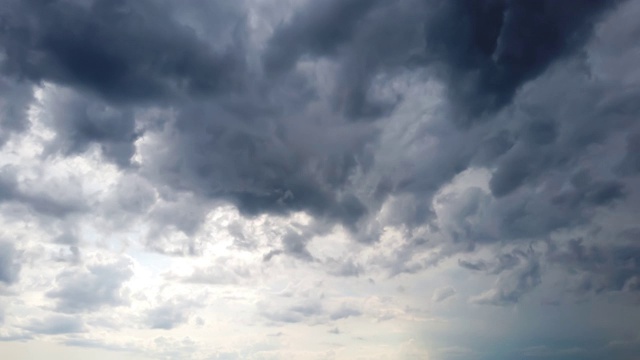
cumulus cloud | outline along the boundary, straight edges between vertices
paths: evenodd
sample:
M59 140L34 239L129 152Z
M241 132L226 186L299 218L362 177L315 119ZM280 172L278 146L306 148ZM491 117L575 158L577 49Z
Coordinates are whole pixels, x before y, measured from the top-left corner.
M2 282L6 285L10 285L18 280L19 275L21 267L21 262L18 257L19 257L19 252L17 252L13 243L3 240L0 243L0 282Z
M517 251L512 254L503 254L498 259L498 263L493 271L496 273L501 274L496 281L494 288L487 291L472 298L470 302L483 305L492 305L499 306L512 305L518 303L521 297L532 290L541 283L541 275L540 262L538 257L531 248L528 252Z
M146 312L146 322L149 327L155 329L160 329L169 330L187 322L194 309L200 307L198 303L194 301L179 299L168 301L163 301L157 306Z
M228 356L283 358L283 344L319 347L302 339L304 326L340 322L330 333L373 339L364 321L393 322L396 329L418 329L425 320L424 300L430 299L437 316L501 314L510 307L553 298L576 300L601 306L605 296L630 314L640 286L640 254L635 216L639 211L640 73L637 69L640 4L637 0L486 0L482 1L442 0L267 0L220 1L5 0L0 8L0 224L0 282L15 302L3 300L3 339L57 336L69 345L111 349L134 349L132 344L72 334L122 320L156 341L142 346L159 356ZM220 324L221 339L252 326L283 328L278 340L234 339L209 354L201 351L197 340L171 338L174 329L189 326L195 307L206 322ZM579 356L553 344L533 344L521 352L527 356ZM634 316L613 316L593 322L622 334ZM475 341L437 345L459 355L478 354ZM387 349L409 344L411 354L425 354L419 341L394 335ZM207 299L185 300L199 288L210 290ZM601 329L573 336L616 337ZM353 358L346 348L336 345L334 358ZM40 319L30 313L36 309L56 312ZM150 291L159 294L155 301L146 295ZM258 344L240 349L233 344Z
M56 276L56 284L54 288L47 292L47 296L56 301L55 309L65 313L72 313L89 312L97 310L104 306L118 306L128 302L122 284L132 276L131 264L126 258L118 261L90 263L78 269L66 269Z
M605 10L616 5L617 1L574 1L559 3L551 1L485 1L469 5L462 1L439 1L431 22L427 23L427 46L429 59L442 64L444 77L449 82L451 96L462 109L464 115L471 116L497 110L511 102L518 88L528 81L538 76L553 63L579 49L588 39L595 24Z
M314 318L324 314L326 312L322 307L321 303L313 300L308 300L299 303L286 306L280 309L274 308L268 304L262 303L258 304L260 310L260 314L266 319L272 322L281 323L297 323L307 321L312 322Z
M61 334L78 333L86 331L86 328L80 318L76 316L59 315L55 315L41 319L32 319L24 328L29 331L36 334L43 334L52 335Z

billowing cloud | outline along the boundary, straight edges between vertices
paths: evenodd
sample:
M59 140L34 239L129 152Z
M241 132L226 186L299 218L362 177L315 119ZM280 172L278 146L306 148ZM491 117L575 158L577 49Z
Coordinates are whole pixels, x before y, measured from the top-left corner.
M10 242L4 240L0 242L0 281L7 285L10 285L18 280L21 267L21 262L18 258L19 254L16 250L14 245Z
M85 330L83 323L79 318L70 316L57 315L41 319L32 319L24 328L36 334L46 334L50 335L74 333L84 332Z
M436 61L442 64L446 80L450 85L451 96L462 109L463 115L474 117L488 111L494 111L510 103L519 87L538 76L557 60L580 49L588 39L595 24L604 11L615 5L617 1L571 1L559 3L552 1L519 1L497 0L468 4L463 1L437 1L431 14L432 18L426 25L427 55L430 61Z
M127 301L122 284L132 276L129 260L124 259L112 262L96 263L88 264L81 268L65 270L56 276L56 286L48 292L47 296L55 300L57 310L66 313L74 313L97 310L104 306L115 306L125 304Z
M640 92L639 1L463 0L241 0L144 0L133 3L117 0L5 0L0 7L0 293L2 347L19 352L13 341L33 339L89 349L170 358L346 358L379 356L389 358L604 358L630 359L637 344L637 298L640 288L639 214Z

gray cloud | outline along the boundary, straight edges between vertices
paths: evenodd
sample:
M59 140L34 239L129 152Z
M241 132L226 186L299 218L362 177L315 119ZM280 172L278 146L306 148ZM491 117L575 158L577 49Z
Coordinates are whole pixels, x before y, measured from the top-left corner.
M0 240L0 282L10 285L18 281L21 268L21 262L19 258L19 253L16 249L13 243L5 240Z
M581 293L600 293L606 291L618 291L635 292L640 291L640 247L635 243L637 237L630 242L615 244L603 244L585 245L583 239L570 239L565 246L560 247L556 244L550 243L548 253L549 261L565 268L571 273L577 272L582 275L572 290Z
M162 101L162 105L192 96L202 96L228 90L239 83L238 70L243 68L241 50L230 47L215 50L188 25L179 23L169 7L152 1L145 1L134 4L97 0L82 4L74 1L41 2L37 1L8 1L0 14L5 20L0 42L4 50L1 66L3 72L10 78L20 79L18 89L25 88L24 95L19 91L11 91L17 101L10 107L4 106L5 111L15 115L3 118L8 128L18 131L26 129L23 103L30 98L26 93L31 87L26 82L40 83L45 81L68 85L84 95L87 91L105 99L112 104L73 94L54 104L52 117L56 131L56 138L50 148L66 153L74 153L85 150L89 144L96 143L100 145L105 156L120 165L128 165L133 151L133 142L138 135L134 130L134 108L127 106L114 108L114 104L146 105ZM219 24L225 23L231 28L241 17L224 16L235 11L213 11ZM234 8L234 4L223 5L217 1L216 6Z
M278 28L270 40L263 59L266 72L280 72L292 68L298 60L329 57L336 59L341 67L335 80L334 97L332 101L336 109L351 119L374 119L389 113L395 102L393 99L384 101L375 97L371 90L373 79L379 73L393 72L405 66L411 67L415 61L415 57L422 53L423 40L420 26L424 21L426 9L425 1L405 0L388 3L381 1L364 1L360 0L318 2L311 2L302 9L285 25Z
M54 335L85 332L86 329L81 319L77 316L59 315L55 315L40 319L31 319L24 329L36 334Z
M184 94L198 95L217 91L232 84L230 78L241 61L233 52L217 54L201 40L196 37L194 31L176 21L166 7L151 1L131 3L96 0L81 4L74 1L43 2L39 1L9 1L3 8L2 13L5 23L0 40L5 50L5 58L2 64L3 72L32 81L53 81L89 90L114 101L123 102L145 101L162 98L167 99Z
M153 329L160 329L169 330L187 322L189 319L193 309L199 306L198 304L191 301L168 301L170 302L165 302L154 308L149 310L146 314L146 324Z
M445 287L444 287L436 289L433 294L432 299L434 302L439 303L444 301L452 297L457 293L455 289L449 286Z
M640 97L639 0L405 0L241 1L5 0L0 8L0 209L13 242L0 241L0 282L8 291L43 291L55 316L18 318L31 299L7 305L0 341L54 335L70 345L130 351L129 343L109 345L97 334L72 335L101 327L172 330L203 321L192 316L205 302L180 298L155 302L123 325L117 323L140 307L125 308L132 301L148 301L144 293L131 298L127 288L135 267L129 260L97 261L92 252L107 253L121 245L154 273L166 262L186 265L193 256L209 263L183 276L163 269L161 291L210 290L221 310L256 305L255 314L224 326L243 327L245 320L276 327L328 324L321 333L343 320L355 339L365 319L403 321L400 331L420 331L444 357L513 358L524 357L633 359L639 343L632 336L640 284L639 231L632 227L639 209ZM200 356L192 339L171 339L168 332L144 346L168 358ZM274 348L287 342L291 331L276 329L282 336L233 354L235 344L220 344L220 356L277 356ZM107 172L87 181L59 173L82 173L96 161L110 162ZM452 331L443 345L436 333L445 326ZM478 319L501 324L485 327L477 338ZM348 353L346 336L334 356ZM499 338L501 355L493 353L491 341ZM422 340L415 338L405 347L418 349ZM585 345L573 339L585 336L594 341ZM158 254L139 254L140 245ZM325 282L310 290L309 281ZM113 309L113 316L96 313ZM606 344L605 339L627 339Z
M564 139L571 131L551 114L524 115L523 126L487 125L462 134L442 124L447 141L431 150L432 157L398 180L380 179L375 193L357 193L353 175L361 174L372 182L378 175L372 166L382 154L369 150L377 144L378 128L365 124L351 124L350 119L377 114L374 119L390 113L371 110L382 104L374 98L376 76L441 66L445 69L441 77L457 107L479 118L483 109L498 110L514 103L517 88L537 78L558 61L582 50L595 23L614 2L528 2L490 1L465 7L461 2L426 2L405 0L389 4L371 1L310 2L274 31L260 57L267 73L280 72L280 78L265 78L245 61L246 31L240 5L211 4L206 12L225 14L211 30L213 40L202 38L202 26L192 10L195 3L187 2L182 10L168 4L145 1L135 5L97 0L81 5L73 1L43 2L9 2L3 11L9 20L1 38L7 53L2 63L6 74L35 82L48 81L74 88L69 94L53 102L51 118L56 135L49 148L66 155L83 151L91 144L99 145L105 158L127 167L134 152L134 140L154 131L160 151L149 150L141 170L151 181L234 203L246 215L304 210L320 218L324 217L340 221L351 228L368 226L362 221L391 193L419 194L428 203L434 192L476 161L495 169L491 182L492 194L501 197L542 179L545 172L561 166L598 138ZM332 92L343 100L323 98L319 88L293 66L301 60L328 57L338 65ZM584 201L599 205L621 196L623 185L612 180L602 180ZM136 119L153 105L164 110L169 103L173 112L156 127ZM423 224L433 213L424 204L411 221ZM570 141L588 141L572 148Z
M527 252L521 251L515 251L510 254L503 254L498 257L498 262L493 272L500 274L495 283L494 288L487 291L472 298L470 302L482 305L504 306L516 304L523 296L531 291L541 283L541 268L539 256L531 248Z
M133 143L139 137L135 129L134 110L127 107L119 108L110 106L106 103L69 91L59 91L46 100L44 105L47 110L45 117L49 118L56 135L48 145L47 153L60 153L67 156L84 152L93 144L98 144L104 157L123 167L130 165L130 160L135 150Z
M282 239L283 248L285 253L301 259L309 261L313 260L313 256L309 252L306 247L306 243L310 240L305 238L303 234L299 234L295 232L291 231L284 235Z
M274 238L263 260L281 254L319 263L306 247L310 239L339 223L363 244L374 245L389 225L402 230L404 238L387 256L373 256L367 264L349 258L325 261L329 273L339 276L360 276L368 265L381 266L392 275L419 272L447 257L489 245L541 241L555 232L588 226L599 211L616 211L633 196L637 164L638 80L612 70L610 57L633 59L632 50L615 52L599 44L634 40L638 26L617 21L616 28L597 27L622 1L529 1L489 0L480 2L403 0L390 2L360 0L308 2L286 19L260 45L249 35L243 2L184 2L183 6L162 2L14 0L2 7L0 94L10 99L0 105L1 142L29 128L25 110L33 100L32 86L53 83L41 104L43 121L55 132L43 153L44 158L78 155L94 147L128 174L101 209L114 227L123 227L137 216L148 216L152 223L146 238L148 247L164 254L198 256L204 240L195 237L211 206L231 202L246 218L266 213L279 216L302 210L313 217L313 224ZM79 272L61 272L56 288L49 293L61 312L81 312L123 302L120 291L131 270L91 265ZM496 288L475 299L479 303L503 305L515 303L541 282L540 260L526 252L513 252L485 261L458 260L461 267L497 276ZM61 218L90 208L81 197L18 176L14 167L3 167L0 176L0 203L20 203L37 214ZM636 289L635 270L625 266L635 260L632 244L599 248L606 260L587 256L590 250L555 250L546 256L551 260L565 257L589 274L586 289ZM441 200L442 211L431 206L438 193L464 171L481 169L490 172L488 188L475 187ZM243 274L215 267L195 273L187 281L203 283L232 283ZM424 111L394 84L405 77L408 82L430 84L418 98L434 107ZM239 248L258 251L240 229L230 228ZM305 314L303 308L273 313L273 318L298 320ZM174 244L168 234L176 230L187 236L186 244ZM595 264L607 265L606 275L595 276L589 267ZM12 283L11 268L3 264L1 281ZM612 144L622 137L626 140L622 149ZM58 241L77 245L69 236Z
M640 133L628 134L627 139L626 154L618 166L618 171L621 173L626 175L637 174L640 172Z
M477 2L470 4L463 1L438 1L426 26L427 57L443 66L443 76L448 83L451 97L462 110L463 115L471 118L488 111L494 111L510 103L518 88L528 81L538 76L557 60L581 48L589 37L595 22L599 20L603 11L615 5L618 1L588 1L576 0L562 2L550 1L519 1L497 0Z
M487 266L485 262L481 260L476 262L473 262L465 260L460 259L459 258L458 263L460 266L470 270L477 271L486 270Z
M356 0L341 1L312 2L290 20L288 24L279 28L271 38L264 59L265 68L269 72L278 72L290 70L301 56L308 55L312 57L335 54L339 46L349 41L354 36L358 23L372 8L376 6L378 1Z
M0 125L3 130L0 134L0 148L9 140L11 134L25 131L28 127L28 123L27 114L30 103L33 99L31 84L18 82L10 78L0 75L0 96L3 100L0 104Z
M113 262L89 264L79 269L66 269L56 277L56 284L55 288L46 293L48 297L56 300L55 309L61 312L68 313L91 312L106 306L116 306L124 304L127 300L123 293L123 283L133 275L130 262L125 259Z

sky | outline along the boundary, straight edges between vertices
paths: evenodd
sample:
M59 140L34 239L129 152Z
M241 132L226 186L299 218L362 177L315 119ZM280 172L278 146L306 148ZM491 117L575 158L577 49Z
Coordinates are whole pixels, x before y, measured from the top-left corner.
M0 351L3 359L218 359L639 360L640 337L640 0L0 0Z

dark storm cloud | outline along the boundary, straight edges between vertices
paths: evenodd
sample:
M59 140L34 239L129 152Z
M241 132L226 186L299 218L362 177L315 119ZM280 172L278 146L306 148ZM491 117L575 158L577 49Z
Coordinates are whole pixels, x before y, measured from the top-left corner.
M471 2L457 0L453 1L438 1L426 26L427 59L443 64L443 77L448 82L450 95L465 117L473 117L497 110L511 102L518 88L528 81L538 76L556 61L581 48L589 37L595 22L600 19L603 11L615 5L620 1L595 0L572 0L568 1L538 0L513 1L507 0L492 0Z
M625 176L635 175L635 136L628 136L626 156L618 161L616 174L593 165L592 150L633 127L639 95L636 87L593 76L577 68L590 66L581 56L596 23L620 1L485 0L476 2L403 0L391 2L361 0L308 2L277 27L262 46L252 50L241 2L186 2L180 6L165 2L84 1L29 1L9 1L2 9L2 69L9 82L23 84L16 102L11 133L25 130L23 99L30 99L29 85L45 82L59 84L43 102L47 123L55 132L45 153L66 156L98 146L105 158L144 178L158 193L120 187L110 203L109 217L122 226L132 214L148 214L154 223L149 232L149 247L167 254L197 255L200 249L194 238L211 205L220 200L234 204L244 216L305 211L319 222L343 224L362 243L375 243L388 225L406 228L407 239L383 263L394 273L415 272L437 263L439 259L419 260L417 254L437 246L412 232L426 225L451 244L443 245L442 258L461 251L473 251L477 245L544 237L557 230L587 224L597 209L611 209L627 199L630 189ZM391 118L403 95L380 95L395 76L405 74L415 81L441 81L449 101L439 101L434 112L411 121ZM443 228L436 228L432 200L441 188L472 166L490 170L489 193L478 188L443 203L451 208ZM67 214L82 208L47 194L31 195L9 176L0 179L0 201L20 200L42 214ZM305 246L317 230L286 233L264 259L283 253L306 260L314 259ZM364 271L359 264L344 259L333 274L355 276ZM185 246L162 242L169 230L182 232L191 239ZM525 292L516 280L497 302L511 302ZM334 67L319 67L320 74L311 75L299 64L323 60ZM500 266L515 271L525 260L506 256ZM484 271L490 269L461 259L461 266ZM130 166L137 149L142 163ZM391 215L378 220L383 204ZM468 126L460 128L460 114ZM425 100L441 94L424 94Z
M301 303L277 309L262 303L258 304L261 316L273 322L280 323L298 323L312 320L326 314L320 302L310 300Z
M337 259L329 258L325 263L328 269L329 274L336 276L343 277L357 277L361 275L365 270L363 266L359 263L350 258L344 259Z
M228 48L215 49L197 35L194 29L178 21L167 4L152 1L128 2L99 0L83 2L69 0L53 1L8 1L0 10L3 27L0 33L0 46L4 51L0 66L7 78L0 83L0 90L6 86L12 86L11 96L5 96L13 103L2 105L3 116L0 120L5 130L0 140L4 141L7 134L23 130L27 127L25 117L26 102L31 99L31 82L37 84L46 81L69 86L75 89L51 104L53 126L57 135L49 149L71 155L83 151L91 144L99 144L105 157L122 166L127 166L134 151L133 143L139 134L134 131L134 109L124 105L143 106L154 104L166 106L188 98L232 91L241 81L238 71L243 65L241 50L224 41ZM218 22L234 26L233 21L240 21L240 17L223 17L235 11L220 11ZM217 7L236 8L231 2L224 6L218 2ZM103 98L107 103L91 98L87 93Z
M607 291L618 291L635 292L640 291L640 246L636 243L640 238L636 236L632 241L625 244L601 244L585 245L583 239L571 239L566 245L561 247L557 244L550 243L548 254L549 259L552 263L564 267L571 273L577 273L581 275L579 281L573 290L579 293L599 293Z
M362 311L352 306L346 304L342 304L339 308L329 314L329 319L333 321L344 319L351 317L357 317L362 315Z
M623 183L617 180L592 181L586 173L581 173L580 177L586 182L577 184L567 181L570 185L565 190L557 191L549 186L543 194L534 194L527 191L522 191L505 200L499 200L492 204L489 213L500 221L500 235L515 239L530 239L542 237L556 230L587 224L598 208L610 206L623 199L625 192ZM549 178L547 183L552 183L555 179Z
M369 1L360 0L332 1L310 2L287 23L277 28L269 42L263 57L263 63L267 73L281 73L292 68L298 60L323 58L327 57L337 59L340 69L335 80L334 97L332 101L337 110L343 113L350 119L374 119L389 113L395 101L376 99L371 94L372 79L378 74L396 70L411 64L415 56L421 53L422 42L420 24L424 21L425 1L403 0L390 3L375 0Z
M464 268L475 271L479 271L486 270L487 266L485 262L480 260L480 261L473 262L465 260L459 259L457 264Z
M283 249L284 253L307 261L312 261L313 257L306 248L306 244L310 239L305 238L304 234L300 234L293 231L291 231L283 236L282 241Z
M31 84L19 82L4 76L0 76L0 127L2 130L0 133L0 148L9 140L11 134L22 132L28 128L28 108L31 101L33 100Z
M48 145L47 153L60 153L64 155L71 155L84 152L93 144L98 144L104 157L123 167L128 166L135 150L133 143L139 137L135 130L134 111L129 108L115 108L100 101L94 100L76 93L60 92L47 101L47 114L43 116L50 121L56 135Z
M621 174L626 175L631 175L640 173L640 132L632 134L629 134L627 138L626 154L619 165L618 170Z
M236 205L244 215L254 215L267 212L278 214L305 210L319 217L327 217L353 225L367 210L358 198L348 193L340 194L339 189L344 186L357 163L362 148L373 135L373 129L355 125L349 126L341 123L340 118L330 113L296 113L268 108L264 113L247 115L224 104L204 104L182 109L176 120L169 125L175 129L161 134L158 145L164 149L150 149L148 167L141 170L158 180L178 189L190 190L206 197L226 200ZM272 100L286 108L289 98L280 98L276 91ZM258 100L248 97L246 101L248 106Z
M91 264L79 269L66 269L56 277L56 287L47 293L48 297L56 300L55 309L60 312L69 313L91 312L106 306L116 306L126 303L127 299L123 295L123 283L129 279L133 273L130 262L125 259L111 263Z
M279 28L271 38L267 50L264 55L264 60L265 69L269 72L280 72L289 70L301 56L308 55L312 57L335 54L339 46L346 43L353 37L359 21L381 1L375 0L348 0L344 1L334 1L312 2L301 11L294 15L292 20L285 26Z
M514 101L512 107L494 118L495 124L478 125L465 133L479 132L476 137L469 139L483 149L488 141L499 139L500 150L495 158L488 162L487 152L480 151L471 163L483 163L492 169L489 185L490 195L476 188L446 199L448 222L444 230L454 238L478 244L503 240L532 239L544 237L558 230L587 225L598 211L615 211L616 207L629 200L635 189L630 172L620 172L622 158L630 159L628 140L626 156L614 143L626 132L634 133L637 110L634 105L640 98L640 92L587 78L576 64L569 64L560 71L556 71L532 82Z
M172 98L186 94L195 95L212 93L233 86L233 74L242 63L233 52L217 54L203 41L196 37L193 30L177 22L160 3L149 1L134 2L97 0L88 2L66 1L10 1L4 4L0 15L3 21L0 43L6 52L2 64L3 71L19 78L36 82L49 81L70 85L93 92L111 100L128 103Z

